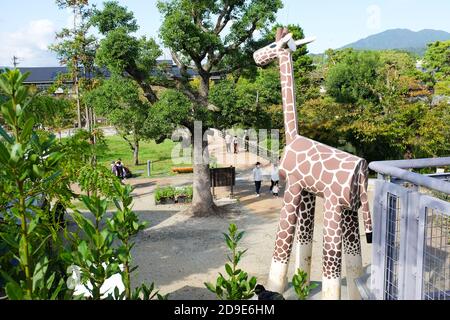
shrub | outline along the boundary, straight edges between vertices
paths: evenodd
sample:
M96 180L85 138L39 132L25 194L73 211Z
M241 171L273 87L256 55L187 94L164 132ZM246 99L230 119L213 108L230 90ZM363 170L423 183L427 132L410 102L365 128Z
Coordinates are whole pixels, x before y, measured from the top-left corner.
M159 203L163 200L168 199L174 200L175 198L175 188L171 186L168 186L164 187L157 187L155 191L155 200L158 204Z
M298 269L292 280L292 283L299 300L305 300L307 299L309 295L311 290L317 287L317 283L309 284L307 282L307 274L304 270Z
M253 277L248 281L248 274L237 267L240 260L247 250L241 251L237 251L237 246L244 234L244 232L239 232L235 224L231 224L228 230L230 234L224 234L226 243L231 252L231 257L227 255L228 261L232 264L226 263L225 268L228 278L227 280L220 272L215 285L208 283L204 283L208 290L216 294L220 300L248 300L254 296L254 290L257 282L257 278Z
M177 188L175 190L175 196L176 198L183 197L187 199L188 200L192 200L193 196L193 187L191 186L185 186L187 187L183 187Z

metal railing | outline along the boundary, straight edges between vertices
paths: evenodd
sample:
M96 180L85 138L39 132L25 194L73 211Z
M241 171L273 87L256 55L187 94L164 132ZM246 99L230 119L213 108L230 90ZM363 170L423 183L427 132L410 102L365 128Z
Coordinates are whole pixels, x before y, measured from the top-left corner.
M270 150L261 146L257 141L251 140L246 141L244 137L237 136L238 144L240 149L246 150L247 148L247 142L248 144L248 152L252 153L266 160L273 162L277 162L279 160L280 154L277 152L272 151L274 150ZM221 138L225 139L225 135L226 135L223 131L217 130L218 133Z
M370 289L361 290L370 293L368 299L391 300L413 299L418 300L450 300L450 173L427 175L412 172L408 169L428 168L446 166L450 166L450 158L443 158L376 162L371 163L368 167L378 173L378 178L375 182L375 192L373 210L373 219L374 227L371 270L370 279Z

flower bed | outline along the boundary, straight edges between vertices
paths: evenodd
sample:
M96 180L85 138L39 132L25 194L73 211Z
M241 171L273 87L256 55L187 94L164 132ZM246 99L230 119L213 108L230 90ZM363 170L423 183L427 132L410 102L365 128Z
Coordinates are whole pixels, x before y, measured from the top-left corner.
M188 203L192 202L193 192L192 186L174 188L173 186L167 186L165 187L157 187L155 191L155 200L156 204L160 205L167 204L184 203Z

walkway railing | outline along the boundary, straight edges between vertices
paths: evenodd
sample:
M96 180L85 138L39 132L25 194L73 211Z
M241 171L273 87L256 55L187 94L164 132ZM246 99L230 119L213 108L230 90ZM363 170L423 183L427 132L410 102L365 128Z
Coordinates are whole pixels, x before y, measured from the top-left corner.
M276 162L279 161L280 154L277 152L272 151L274 150L270 150L261 146L257 141L251 140L246 141L245 138L241 137L238 136L237 139L240 150L246 150L246 146L248 142L248 152L252 153L264 159L272 162ZM221 138L225 139L225 135L226 135L223 131L217 130L218 133Z
M426 175L415 173L408 169L428 168L450 166L450 158L444 158L377 162L370 163L369 167L378 173L378 178L375 183L375 191L373 211L374 232L373 237L372 262L370 280L370 289L361 291L368 293L368 299L391 300L413 299L420 300L450 300L450 173Z

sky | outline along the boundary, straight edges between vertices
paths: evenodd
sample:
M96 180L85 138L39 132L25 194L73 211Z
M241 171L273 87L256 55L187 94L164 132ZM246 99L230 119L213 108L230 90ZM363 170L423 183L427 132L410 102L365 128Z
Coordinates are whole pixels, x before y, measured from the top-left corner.
M311 53L321 53L329 48L337 48L366 37L393 28L406 28L416 31L424 29L435 29L450 32L450 20L448 16L450 9L450 1L446 0L324 0L283 0L284 8L278 12L278 22L285 24L298 24L303 27L306 36L316 36L317 40L308 47ZM72 18L71 13L67 10L62 10L57 7L54 0L0 0L0 66L11 66L13 54L19 57L20 66L24 67L47 66L57 66L58 62L54 54L48 50L48 46L54 42L56 32L62 28L69 25ZM140 27L138 34L150 36L157 38L161 17L156 7L157 0L118 0L121 4L126 6L133 11ZM103 0L92 0L91 2L101 7Z

